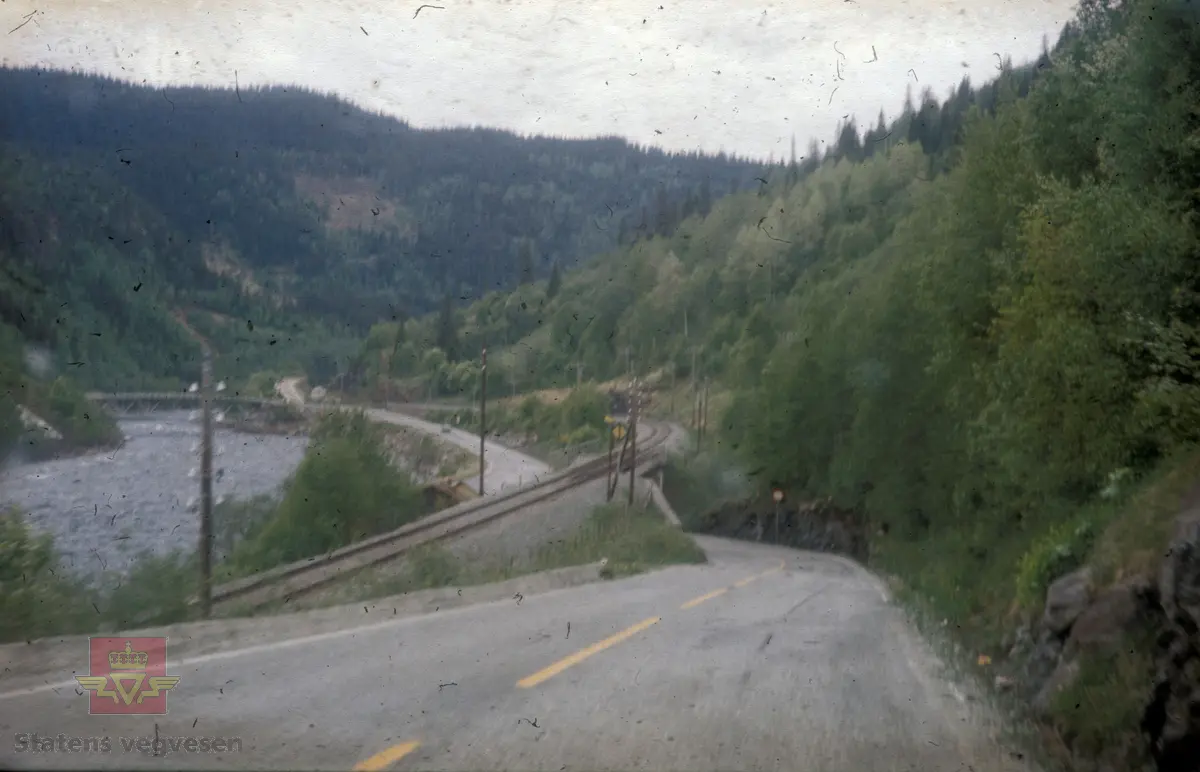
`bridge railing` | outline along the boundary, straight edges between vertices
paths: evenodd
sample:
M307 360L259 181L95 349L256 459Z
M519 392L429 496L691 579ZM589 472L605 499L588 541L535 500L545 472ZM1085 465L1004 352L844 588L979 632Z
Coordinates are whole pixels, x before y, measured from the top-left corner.
M91 401L103 403L134 403L163 402L197 403L201 402L201 394L191 392L129 392L115 393L89 392L86 396ZM211 397L214 402L262 407L283 407L289 404L286 400L216 394Z

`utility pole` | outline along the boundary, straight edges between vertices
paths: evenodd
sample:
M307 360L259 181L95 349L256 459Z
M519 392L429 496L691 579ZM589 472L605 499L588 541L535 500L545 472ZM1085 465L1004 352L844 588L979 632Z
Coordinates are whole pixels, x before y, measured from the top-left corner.
M614 475L613 466L613 457L615 445L616 424L609 424L608 429L609 438L606 483L606 501L611 501L613 494L612 480Z
M635 382L633 388L633 392L631 396L631 419L630 423L631 443L631 461L629 475L628 505L632 506L634 502L634 487L637 458L637 431L638 417L640 410L640 391L639 384Z
M380 349L380 382L384 405L386 409L389 399L390 393L389 386L389 378L388 374L390 366L386 350Z
M626 451L628 450L631 436L628 430L622 432L623 442L619 455L616 460L616 464L611 477L607 482L608 486L607 496L607 500L611 501L615 495L615 491L619 485L620 477L620 472L626 456Z
M481 406L480 425L479 483L479 496L484 496L485 448L486 426L486 396L487 374L486 346L482 348L481 365L481 385L480 402Z
M779 532L780 506L783 496L782 490L777 489L773 491L774 509L774 543L779 545Z
M676 385L677 369L677 360L673 355L670 360L671 366L671 377L670 400L668 410L668 414L673 416L674 402Z
M212 571L213 511L212 481L213 453L212 382L211 352L206 346L203 351L201 383L202 419L200 530L200 568L201 574L200 601L202 618L207 619L211 618L212 602Z

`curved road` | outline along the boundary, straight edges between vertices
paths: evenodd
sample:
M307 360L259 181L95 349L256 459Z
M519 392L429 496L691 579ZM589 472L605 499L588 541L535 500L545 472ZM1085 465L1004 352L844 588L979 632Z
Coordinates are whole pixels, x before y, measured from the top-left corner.
M547 464L495 442L487 440L484 453L485 473L484 486L486 495L494 495L502 491L529 484L553 471ZM478 456L479 448L479 436L462 430L450 428L447 432L440 425L405 414L376 408L366 408L366 415L376 421L410 428L458 446ZM294 404L305 404L305 399L298 385L300 378L289 378L280 381L276 388L278 392L285 400ZM479 493L479 481L476 473L463 481L475 492Z
M220 755L171 753L169 767L261 769L529 770L666 769L850 772L948 771L1015 772L1029 768L992 740L983 710L938 676L936 663L868 573L840 559L754 544L701 537L710 564L675 567L635 577L413 617L390 618L385 608L346 607L347 629L172 663L170 673L182 679L171 695L168 716L88 716L88 700L70 687L0 695L0 732L73 737L208 737L241 738L241 750ZM165 761L115 748L109 755L21 752L0 746L0 767L163 767Z

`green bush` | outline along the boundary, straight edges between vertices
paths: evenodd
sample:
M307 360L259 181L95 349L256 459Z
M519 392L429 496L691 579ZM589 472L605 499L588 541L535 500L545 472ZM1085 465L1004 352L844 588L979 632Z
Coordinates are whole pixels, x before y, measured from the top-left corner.
M68 578L59 569L59 563L51 537L34 535L18 512L10 511L0 514L0 642L23 640L84 629L89 614L93 621L99 612L90 603L91 599L83 585Z
M1081 516L1073 520L1059 523L1033 544L1020 560L1017 576L1016 594L1018 603L1025 608L1035 608L1041 603L1049 584L1059 577L1083 565L1095 542L1097 534L1096 528L1089 518Z
M262 494L245 499L226 499L213 507L213 530L214 558L218 562L233 553L238 544L254 538L274 516L280 502L274 495ZM290 484L290 479L284 487Z
M0 461L7 457L18 441L22 428L17 406L20 395L23 391L23 378L24 366L19 338L15 330L5 325L0 325Z
M189 600L196 593L198 568L193 554L178 552L163 556L144 554L135 563L128 576L106 593L100 592L71 577L63 567L51 536L34 534L17 511L0 514L0 643L59 635L127 629L184 621L190 616Z
M176 551L165 555L142 554L126 577L108 593L103 605L104 622L113 629L131 629L175 623L188 619L191 614L190 600L197 594L199 567L195 552Z
M16 401L8 393L0 393L0 461L4 460L12 451L19 439L22 427Z
M574 389L554 410L560 430L570 432L583 427L603 428L609 405L608 397L597 388L588 386Z
M694 456L670 458L664 470L664 492L687 530L698 530L704 522L704 516L723 503L741 498L749 494L752 489L750 480L738 471L740 464L726 454L712 451L705 451Z
M605 434L602 428L594 425L578 427L566 435L565 444L569 446L577 445L596 441L603 438Z
M536 425L538 417L542 410L542 402L536 397L531 395L523 399L516 411L517 418L526 426L532 426Z
M338 549L363 538L392 530L424 514L424 503L420 491L406 475L391 464L382 433L361 411L336 411L324 416L312 432L310 446L272 518L251 538L235 547L231 561L235 573L253 572Z
M260 371L254 373L247 378L242 389L238 390L241 396L275 399L280 397L276 391L276 384L283 378L279 373L270 371Z

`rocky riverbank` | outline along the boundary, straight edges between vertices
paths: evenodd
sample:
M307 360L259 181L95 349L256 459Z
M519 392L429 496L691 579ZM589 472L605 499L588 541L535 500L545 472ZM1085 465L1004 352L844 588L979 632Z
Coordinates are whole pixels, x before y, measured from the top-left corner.
M126 437L109 414L100 407L80 413L80 405L66 401L58 406L63 410L74 410L60 415L43 415L23 405L17 405L22 428L7 463L37 462L78 457L117 450L123 446Z
M66 567L91 582L126 571L140 553L163 554L177 548L192 548L198 538L198 521L191 508L200 486L192 471L198 466L199 425L184 412L161 414L148 419L119 421L119 427L126 440L120 448L106 452L11 464L0 474L0 504L17 507L35 531L52 535ZM245 434L221 427L216 432L214 491L218 497L245 498L274 491L297 468L308 442L305 437Z

